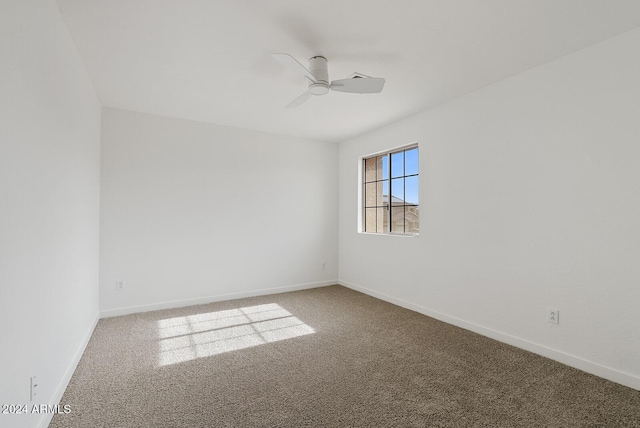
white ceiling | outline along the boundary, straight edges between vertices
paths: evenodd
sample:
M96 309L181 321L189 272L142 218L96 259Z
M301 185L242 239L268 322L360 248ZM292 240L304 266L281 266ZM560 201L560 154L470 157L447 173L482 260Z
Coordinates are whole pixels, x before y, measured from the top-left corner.
M470 92L543 63L640 26L640 0L211 0L56 0L100 98L106 106L328 141L341 141ZM355 72L387 79L383 93L359 95L334 92L313 98L301 107L286 110L284 106L306 90L306 83L270 57L271 52L287 52L306 65L310 56L323 55L328 59L330 80L345 78Z

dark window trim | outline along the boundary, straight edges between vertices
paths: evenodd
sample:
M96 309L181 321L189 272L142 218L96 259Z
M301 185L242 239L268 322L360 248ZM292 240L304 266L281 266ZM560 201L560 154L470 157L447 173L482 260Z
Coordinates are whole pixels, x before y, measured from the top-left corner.
M362 169L361 180L361 187L360 210L361 216L360 233L383 235L410 236L418 236L419 232L407 232L407 223L405 218L402 224L402 231L392 230L393 226L392 217L393 208L402 208L405 215L408 207L420 207L419 197L417 203L407 203L406 198L406 179L412 177L419 177L419 159L418 162L418 173L406 175L406 164L405 153L410 150L418 149L418 155L420 151L418 142L412 144L391 149L364 156L360 160L360 164ZM380 201L376 198L375 205L368 205L366 200L367 196L366 189L368 184L374 184L388 182L388 203L380 205ZM366 166L367 160L376 158L376 172L378 158L388 156L387 175L387 179L383 178L384 174L380 177L376 175L375 179L367 181L367 170ZM403 197L402 203L395 205L393 201L393 185L391 181L395 179L402 179L403 187L402 191ZM392 176L392 154L404 153L402 161L403 165L402 175ZM378 213L380 209L385 209L389 212L387 230L378 231ZM367 210L374 209L376 217L376 231L367 230Z

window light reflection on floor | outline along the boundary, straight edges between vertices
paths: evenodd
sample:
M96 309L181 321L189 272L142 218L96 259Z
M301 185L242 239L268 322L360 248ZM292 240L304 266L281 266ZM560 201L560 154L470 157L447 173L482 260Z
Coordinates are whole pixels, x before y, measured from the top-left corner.
M173 318L158 321L159 351L158 366L163 366L215 355L297 337L314 333L315 330L278 305L273 303L267 304Z

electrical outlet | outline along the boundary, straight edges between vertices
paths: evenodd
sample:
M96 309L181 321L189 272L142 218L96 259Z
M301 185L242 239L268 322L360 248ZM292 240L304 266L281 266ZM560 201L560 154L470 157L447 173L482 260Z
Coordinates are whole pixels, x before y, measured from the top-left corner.
M550 323L555 324L559 324L559 310L554 308L547 308L547 321Z
M125 288L125 281L123 280L117 280L116 283L116 291L123 291Z
M30 379L30 401L33 401L35 396L37 395L38 387L37 379L36 376L32 376Z
M326 266L326 262L322 262L321 267L322 270L325 270Z

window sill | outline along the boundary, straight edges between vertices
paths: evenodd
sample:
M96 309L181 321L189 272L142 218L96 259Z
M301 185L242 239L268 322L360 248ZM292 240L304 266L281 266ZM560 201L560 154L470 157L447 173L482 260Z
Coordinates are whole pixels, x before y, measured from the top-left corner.
M412 238L419 237L419 234L411 234L391 233L382 233L362 232L357 232L362 235L377 236L387 236L405 238Z

